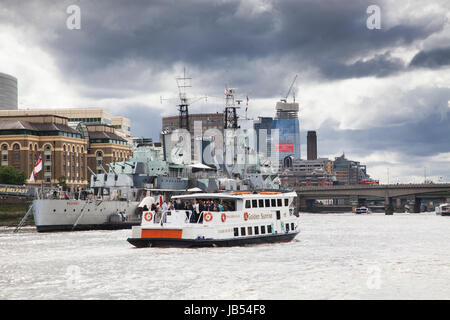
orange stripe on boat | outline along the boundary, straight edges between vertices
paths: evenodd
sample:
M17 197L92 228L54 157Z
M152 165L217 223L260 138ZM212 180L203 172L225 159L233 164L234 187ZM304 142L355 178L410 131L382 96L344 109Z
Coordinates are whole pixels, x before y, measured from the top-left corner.
M178 229L142 229L141 234L141 238L166 238L177 239L181 239L182 235L182 230Z

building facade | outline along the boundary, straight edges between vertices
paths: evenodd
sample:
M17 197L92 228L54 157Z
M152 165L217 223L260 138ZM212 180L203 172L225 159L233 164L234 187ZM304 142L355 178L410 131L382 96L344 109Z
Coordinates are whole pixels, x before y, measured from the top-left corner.
M337 183L347 185L355 184L359 184L370 179L370 177L366 171L366 165L361 165L360 162L351 160L345 158L345 154L343 154L339 157L336 157L333 165L336 175Z
M199 150L203 150L202 142L209 129L217 129L223 136L224 130L224 113L211 113L189 114L189 131L191 142L191 159L201 162L201 155L195 155L195 142L198 141L199 145ZM172 116L168 117L162 117L162 127L161 142L164 142L163 133L169 133L179 128L180 129L179 116ZM196 137L195 132L197 127L201 135L197 136Z
M88 177L86 171L87 156L88 152L87 145L88 141L77 131L68 126L66 118L52 115L42 116L4 117L0 117L0 134L1 166L11 166L26 173L28 179L40 155L41 156L43 167L31 184L35 186L56 184L60 183L60 179L64 179L69 187L75 188L84 187L88 184Z
M73 126L81 122L88 125L93 124L104 124L113 126L116 130L115 132L128 141L128 139L131 135L131 123L128 118L120 116L113 116L106 110L99 108L47 108L45 109L31 109L9 110L0 110L0 116L15 116L38 115L55 115L67 118L69 123Z
M63 180L71 190L78 190L82 188L86 188L89 184L91 172L98 173L109 170L108 163L116 161L125 161L132 157L132 148L125 139L116 134L113 127L103 124L96 124L71 126L68 118L55 115L25 115L21 116L0 116L0 142L1 166L9 165L25 172L27 178L29 178L38 158L42 157L43 168L37 175L34 182L28 181L30 185L45 186L60 184Z

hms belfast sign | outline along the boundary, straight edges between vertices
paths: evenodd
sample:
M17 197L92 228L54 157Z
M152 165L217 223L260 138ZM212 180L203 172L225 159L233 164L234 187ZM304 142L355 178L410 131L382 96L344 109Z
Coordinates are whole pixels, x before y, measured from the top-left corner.
M34 190L31 188L25 186L7 185L0 184L0 195L4 195L23 196L34 196Z

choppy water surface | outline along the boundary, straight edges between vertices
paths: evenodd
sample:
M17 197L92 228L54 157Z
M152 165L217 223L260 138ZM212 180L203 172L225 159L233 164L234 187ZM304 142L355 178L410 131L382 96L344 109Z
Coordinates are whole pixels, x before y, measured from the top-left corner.
M192 249L154 248L136 249L126 242L131 230L73 232L40 234L30 230L11 235L11 229L0 233L0 299L7 299L450 299L450 217L443 217L432 214L397 214L391 217L380 214L363 215L343 214L314 215L306 214L301 216L301 233L294 242L288 243L241 247Z

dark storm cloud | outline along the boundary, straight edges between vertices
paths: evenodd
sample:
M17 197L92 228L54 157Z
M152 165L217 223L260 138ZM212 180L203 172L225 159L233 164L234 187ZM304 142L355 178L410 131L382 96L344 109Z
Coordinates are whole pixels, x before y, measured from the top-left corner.
M326 150L327 154L332 154L339 155L343 152L351 153L363 156L371 152L396 152L405 156L432 156L441 153L450 152L450 145L448 137L450 137L450 127L448 124L450 117L450 109L444 113L433 113L417 119L408 121L395 126L387 126L354 130L347 130L339 129L339 124L331 120L324 122L318 130L319 142L319 150Z
M336 63L332 64L324 64L322 67L322 72L330 79L336 79L357 78L369 76L384 77L394 74L401 71L405 70L405 65L402 59L392 57L389 53L377 55L371 59L365 60L359 60L351 64L340 64Z
M372 1L351 0L321 1L272 1L270 10L258 12L251 4L234 0L226 1L92 1L81 0L77 1L62 1L49 7L57 18L52 29L56 36L45 38L45 45L53 54L63 71L85 86L105 87L105 96L120 95L121 90L156 92L162 90L157 75L163 72L173 70L175 64L180 63L206 74L217 73L235 82L235 86L244 87L261 97L275 95L286 89L286 85L295 73L311 70L324 79L341 79L371 76L383 77L404 70L403 62L386 52L396 47L413 43L441 30L446 21L445 14L409 20L401 25L385 26L380 30L370 30L366 27L367 7ZM74 3L80 5L82 16L82 30L69 30L65 27L66 7ZM382 10L389 10L388 1L379 3ZM224 80L215 85L222 88ZM217 80L211 76L210 84ZM39 24L36 18L33 23Z
M439 68L445 66L450 66L450 47L445 48L440 48L432 50L425 51L421 51L414 56L410 63L410 67L421 67L433 69Z

